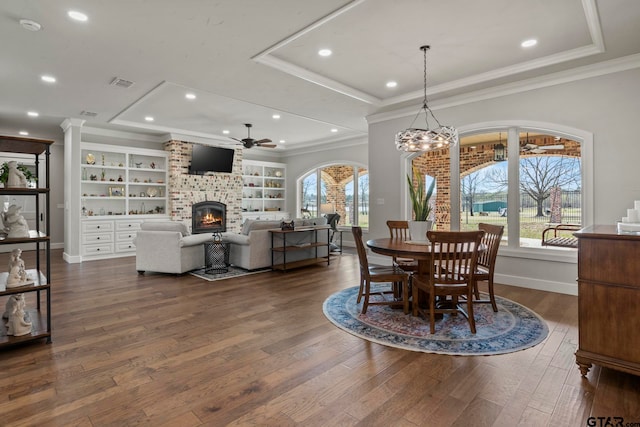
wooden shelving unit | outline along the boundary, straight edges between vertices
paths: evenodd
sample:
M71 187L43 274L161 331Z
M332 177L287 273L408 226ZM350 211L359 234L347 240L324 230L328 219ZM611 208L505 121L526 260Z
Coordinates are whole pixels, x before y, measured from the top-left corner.
M0 196L35 197L36 225L34 230L30 230L29 237L19 238L5 238L0 241L0 245L27 245L27 249L35 245L36 255L36 269L27 269L27 273L33 278L34 282L24 286L6 289L6 279L8 273L0 273L0 307L4 308L7 297L15 294L36 293L36 307L28 307L27 313L32 326L31 333L23 336L7 336L6 322L3 318L3 325L0 329L0 348L3 348L45 338L47 342L51 342L52 331L51 318L51 297L50 240L49 236L50 224L50 192L49 188L50 176L50 146L55 141L9 136L0 136L0 152L8 153L33 155L35 159L35 172L37 188L0 188ZM40 155L44 155L45 167L45 177L39 175ZM45 216L45 225L43 230L40 229L40 217L42 212ZM40 195L44 195L44 208L41 204ZM44 253L44 263L41 257L42 248ZM42 304L42 293L44 293L44 304Z

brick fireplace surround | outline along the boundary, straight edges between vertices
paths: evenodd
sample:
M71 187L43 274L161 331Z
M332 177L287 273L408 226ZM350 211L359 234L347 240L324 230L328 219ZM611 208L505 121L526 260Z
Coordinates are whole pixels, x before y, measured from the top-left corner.
M233 232L240 232L242 223L242 150L238 149L235 150L232 173L219 173L207 176L199 175L189 175L188 171L192 153L192 143L173 140L165 143L164 149L169 153L169 178L168 182L169 204L169 212L172 220L182 222L188 226L192 224L192 204L204 201L217 201L225 204L227 208L226 221L226 230Z

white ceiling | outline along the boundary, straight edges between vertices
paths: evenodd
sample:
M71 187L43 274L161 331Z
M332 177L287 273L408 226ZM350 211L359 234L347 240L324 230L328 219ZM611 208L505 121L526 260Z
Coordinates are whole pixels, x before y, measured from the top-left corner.
M227 128L236 139L247 136L243 123L253 123L252 137L288 141L277 149L297 148L366 136L368 115L399 107L414 106L417 113L423 94L423 56L418 46L431 44L427 59L429 101L432 107L446 98L564 72L611 64L640 54L640 1L634 0L353 0L152 0L1 0L0 5L0 128L29 131L32 136L50 136L66 117L82 118L94 127L133 128L152 133L171 132L230 141L221 131ZM43 25L40 32L26 31L18 21L29 18ZM83 11L90 19L83 23L73 21L65 14L71 9ZM110 85L115 76L135 82L129 89ZM528 38L538 38L538 46L524 50L519 43ZM57 77L55 85L39 81L42 73ZM316 55L319 48L330 48L334 54L327 58ZM384 87L388 79L399 82L395 90ZM28 118L26 111L39 111L39 118ZM190 102L183 96L190 91L198 97ZM81 116L83 110L97 113L96 117ZM151 124L143 119L149 115L156 119ZM274 113L282 115L278 121L271 118Z

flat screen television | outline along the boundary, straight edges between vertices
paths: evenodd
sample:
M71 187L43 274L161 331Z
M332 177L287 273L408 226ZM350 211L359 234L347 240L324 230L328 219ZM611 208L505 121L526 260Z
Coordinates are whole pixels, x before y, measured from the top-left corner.
M208 173L231 173L233 168L233 161L235 150L231 149L195 144L193 144L192 154L192 158L189 169L189 174L196 175L204 175Z

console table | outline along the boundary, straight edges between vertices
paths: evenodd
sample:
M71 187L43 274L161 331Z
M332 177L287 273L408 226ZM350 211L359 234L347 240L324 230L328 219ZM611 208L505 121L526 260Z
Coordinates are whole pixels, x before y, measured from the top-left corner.
M636 233L618 233L615 225L596 225L585 228L573 234L578 238L578 302L579 344L575 356L582 375L586 376L593 363L640 376L640 333L640 261L640 235Z
M314 226L312 227L302 227L291 230L269 230L271 234L271 269L284 271L290 269L317 263L326 262L329 266L330 260L329 226ZM326 241L320 241L318 237L319 232L326 233ZM326 248L326 255L318 253L320 248ZM276 246L276 243L281 243L281 246Z

